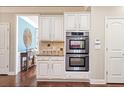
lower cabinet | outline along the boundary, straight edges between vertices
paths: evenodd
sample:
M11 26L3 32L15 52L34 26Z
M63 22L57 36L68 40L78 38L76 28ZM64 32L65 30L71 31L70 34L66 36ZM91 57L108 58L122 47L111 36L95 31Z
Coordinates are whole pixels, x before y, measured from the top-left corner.
M46 62L38 61L37 68L37 78L48 78L49 76L48 77L49 73L49 66L48 62Z
M64 64L61 62L53 62L52 65L52 77L55 78L64 78Z
M52 61L54 62L50 61L38 61L37 66L37 78L42 79L50 79L59 78L57 79L61 78L60 79L64 77L64 63L63 62L65 61Z

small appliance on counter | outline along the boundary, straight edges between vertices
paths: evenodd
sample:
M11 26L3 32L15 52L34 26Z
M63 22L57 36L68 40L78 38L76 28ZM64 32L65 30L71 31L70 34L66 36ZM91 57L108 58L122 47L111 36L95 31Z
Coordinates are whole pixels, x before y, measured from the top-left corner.
M66 32L66 71L89 71L89 32Z

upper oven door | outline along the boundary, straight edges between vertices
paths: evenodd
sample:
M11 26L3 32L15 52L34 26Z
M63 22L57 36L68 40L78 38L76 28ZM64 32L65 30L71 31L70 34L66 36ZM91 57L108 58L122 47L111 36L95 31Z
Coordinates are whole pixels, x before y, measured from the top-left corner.
M66 52L69 53L88 53L89 51L89 41L88 37L82 37L84 36L80 37L82 36L77 37L79 36L75 37L70 36L66 37L66 43L67 41L66 46Z

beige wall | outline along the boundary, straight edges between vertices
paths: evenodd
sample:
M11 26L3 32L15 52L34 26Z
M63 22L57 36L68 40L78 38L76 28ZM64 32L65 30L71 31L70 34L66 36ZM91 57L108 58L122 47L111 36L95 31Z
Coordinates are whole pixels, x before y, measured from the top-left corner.
M0 7L0 22L9 22L10 24L11 29L10 32L10 55L9 70L11 72L15 72L15 68L16 62L15 63L16 57L16 14L64 14L64 12L77 12L86 11L90 11L90 8L88 7Z
M104 28L105 20L105 16L123 16L124 18L124 7L101 7L95 6L97 7L92 7L91 10L91 34L90 32L91 39L90 37L91 46L90 50L91 54L90 58L91 62L90 60L91 64L91 78L94 79L104 79L104 76L105 62L104 58L105 52L104 53L105 49L104 51L105 43L105 29L104 31L105 27ZM95 38L96 39L100 39L101 41L101 49L99 50L95 50L94 45Z

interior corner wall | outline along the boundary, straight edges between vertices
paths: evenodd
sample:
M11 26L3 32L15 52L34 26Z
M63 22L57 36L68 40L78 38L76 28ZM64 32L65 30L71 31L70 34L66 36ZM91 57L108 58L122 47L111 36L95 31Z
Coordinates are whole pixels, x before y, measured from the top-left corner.
M105 55L105 16L115 16L113 17L119 16L124 17L124 7L114 6L93 6L95 7L91 7L91 28L90 37L91 35L90 40L90 52L91 54L90 59L91 71L90 69L91 73L91 79L105 79L105 57L104 59ZM96 39L100 39L101 43L101 49L97 50L95 48L95 44L94 46L95 40Z

